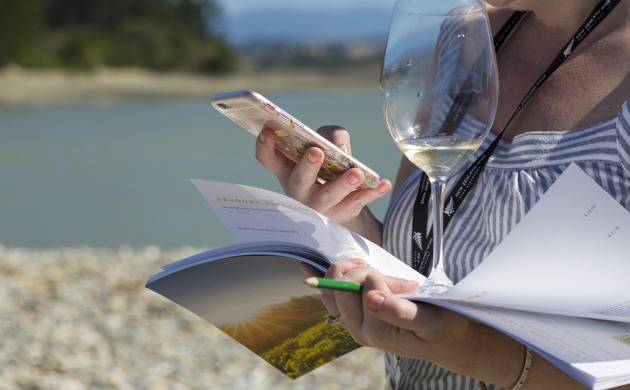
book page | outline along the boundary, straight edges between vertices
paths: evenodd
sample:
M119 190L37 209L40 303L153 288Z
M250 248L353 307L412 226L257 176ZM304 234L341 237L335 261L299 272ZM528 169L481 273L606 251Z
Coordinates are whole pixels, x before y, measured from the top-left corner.
M269 241L298 243L321 251L334 257L341 248L356 248L352 238L347 234L330 234L320 216L312 210L292 199L273 192L241 185L203 180L193 180L193 183L220 219L236 243L263 241Z
M363 258L371 265L384 274L412 280L422 281L425 277L377 245L297 201L284 195L258 188L242 185L202 180L192 180L193 183L217 215L237 243L250 243L254 242L275 243L284 242L300 245L317 250L325 255L331 262L340 259Z
M575 165L571 165L523 219L481 264L449 291L434 299L463 300L485 305L630 322L630 290L628 283L630 272L630 213L624 208Z
M600 321L592 319L534 313L506 309L457 305L451 302L442 301L438 304L455 310L489 324L529 346L581 382L591 388L609 388L630 382L630 324L622 322L608 321Z

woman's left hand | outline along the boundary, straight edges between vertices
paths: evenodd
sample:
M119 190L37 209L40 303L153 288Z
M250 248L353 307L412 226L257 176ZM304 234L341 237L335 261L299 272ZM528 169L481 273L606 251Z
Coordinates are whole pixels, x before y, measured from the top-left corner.
M345 327L356 341L360 344L384 350L401 356L432 361L437 364L448 366L470 363L471 353L477 350L473 345L476 339L473 335L475 324L466 317L448 310L433 305L413 302L395 295L418 290L418 286L416 282L385 276L356 259L334 262L325 277L356 282L364 284L363 294L334 291L323 291L323 302L332 314L342 316Z

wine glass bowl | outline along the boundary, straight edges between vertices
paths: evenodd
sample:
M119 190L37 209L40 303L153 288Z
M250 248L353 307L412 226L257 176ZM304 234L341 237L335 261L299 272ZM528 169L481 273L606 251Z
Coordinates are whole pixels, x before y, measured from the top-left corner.
M448 176L470 159L488 134L495 116L498 96L498 79L494 49L485 8L481 0L399 0L393 9L381 74L381 92L385 122L392 138L407 158L427 175L431 183L433 212L433 266L424 288L429 293L438 293L453 285L444 272L442 242L442 221L444 190Z

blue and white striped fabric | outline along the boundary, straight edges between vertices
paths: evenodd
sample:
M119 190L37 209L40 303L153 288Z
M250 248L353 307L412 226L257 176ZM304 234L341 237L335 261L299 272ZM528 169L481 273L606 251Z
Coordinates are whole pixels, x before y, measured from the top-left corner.
M630 210L630 97L622 107L617 117L595 125L566 132L533 132L520 135L511 142L501 141L478 181L454 216L445 232L445 253L446 271L453 281L457 282L477 266L510 231L553 183L570 163L574 162L627 209ZM397 365L395 357L387 354L388 387L394 389L475 389L474 379L451 373L428 362L402 358ZM384 222L384 248L400 259L409 263L411 258L411 232L413 208L421 171L416 170L403 185L391 204ZM485 150L495 137L492 133L479 150ZM458 175L453 175L449 181L452 186ZM464 166L457 173L461 174L468 166Z

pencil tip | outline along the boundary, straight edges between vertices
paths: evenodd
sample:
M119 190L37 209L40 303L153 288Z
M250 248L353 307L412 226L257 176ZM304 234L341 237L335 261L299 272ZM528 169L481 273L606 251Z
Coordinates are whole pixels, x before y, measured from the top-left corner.
M305 280L304 279L304 283L312 287L316 287L318 286L318 282L316 277L310 277Z

